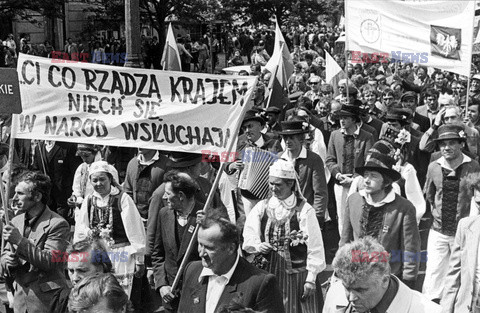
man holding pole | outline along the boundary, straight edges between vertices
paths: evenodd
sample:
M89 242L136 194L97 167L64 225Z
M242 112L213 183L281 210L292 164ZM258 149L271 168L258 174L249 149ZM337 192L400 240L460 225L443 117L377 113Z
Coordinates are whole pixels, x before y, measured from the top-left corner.
M50 303L57 290L67 285L64 270L64 262L55 262L54 253L64 253L68 243L70 228L67 222L60 216L50 210L47 205L51 187L50 179L45 174L27 173L18 184L15 189L15 195L12 201L20 212L14 219L3 228L3 239L9 243L1 257L1 269L4 274L15 276L14 285L15 290L14 305L14 312L42 313L50 311Z
M193 178L186 173L175 171L169 171L165 176L165 192L163 197L168 204L160 210L156 223L155 243L152 250L152 262L154 270L155 288L160 294L163 301L165 312L176 312L178 307L178 296L177 299L172 288L172 284L176 275L189 243L192 239L196 224L196 218L197 212L202 210L203 204L194 199L199 187ZM189 261L199 260L199 257L194 248L192 255L187 256ZM194 246L198 245L194 238Z

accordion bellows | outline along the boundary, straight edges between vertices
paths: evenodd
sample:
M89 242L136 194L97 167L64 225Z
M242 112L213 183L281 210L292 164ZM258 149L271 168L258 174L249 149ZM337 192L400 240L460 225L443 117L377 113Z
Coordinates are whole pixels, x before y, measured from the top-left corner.
M239 177L238 186L243 196L250 199L257 199L261 200L267 198L270 192L269 183L269 168L278 158L277 154L255 147L247 147L242 156L242 160L244 164L244 168Z

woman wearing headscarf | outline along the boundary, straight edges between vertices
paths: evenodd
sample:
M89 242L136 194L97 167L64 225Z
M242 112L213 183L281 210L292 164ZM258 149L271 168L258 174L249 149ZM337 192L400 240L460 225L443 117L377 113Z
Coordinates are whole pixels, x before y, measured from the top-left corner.
M137 278L142 276L145 269L144 262L145 245L146 239L144 226L139 213L131 197L119 189L114 179L114 168L105 161L97 161L92 164L89 171L89 177L94 189L93 194L89 195L83 202L76 221L74 237L74 242L89 237L103 239L108 246L115 275L128 295L130 295L134 274Z

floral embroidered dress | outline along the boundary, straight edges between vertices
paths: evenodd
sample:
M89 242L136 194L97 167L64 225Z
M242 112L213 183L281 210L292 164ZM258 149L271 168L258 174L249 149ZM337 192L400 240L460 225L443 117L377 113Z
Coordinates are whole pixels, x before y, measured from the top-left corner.
M326 266L322 235L313 207L293 194L283 201L275 197L261 201L254 207L247 217L243 234L244 238L243 249L250 253L259 254L259 245L263 242L269 242L274 248L269 254L264 256L264 265L266 270L276 275L283 293L285 313L301 313L320 312L322 300L321 287L317 285L316 292L305 301L301 300L304 290L305 281L315 282L317 276Z
M127 294L130 295L135 269L135 264L143 264L145 251L146 239L145 230L139 213L131 197L112 185L109 195L103 197L96 192L86 198L82 205L76 221L74 237L74 242L81 240L89 236L96 236L104 239L109 249L110 257L113 264L115 275Z

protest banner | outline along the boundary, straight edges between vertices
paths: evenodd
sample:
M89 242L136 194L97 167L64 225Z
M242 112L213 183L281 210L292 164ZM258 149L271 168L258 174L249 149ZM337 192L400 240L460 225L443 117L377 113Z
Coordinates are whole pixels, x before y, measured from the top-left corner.
M345 17L347 38L346 43L346 49L352 51L359 51L367 53L382 52L389 53L393 59L407 63L418 63L426 58L424 53L428 53L425 65L468 76L470 72L471 59L473 40L473 25L475 1L422 1L418 2L391 0L385 0L380 3L375 0L367 0L361 1L349 0L344 2L346 13Z
M225 150L231 140L236 140L235 128L246 109L256 84L256 77L234 76L220 76L204 74L161 71L133 68L127 68L77 62L55 63L55 60L20 54L17 67L23 112L18 117L17 138L28 139L54 140L78 143L84 143L200 153L203 149L219 153Z

